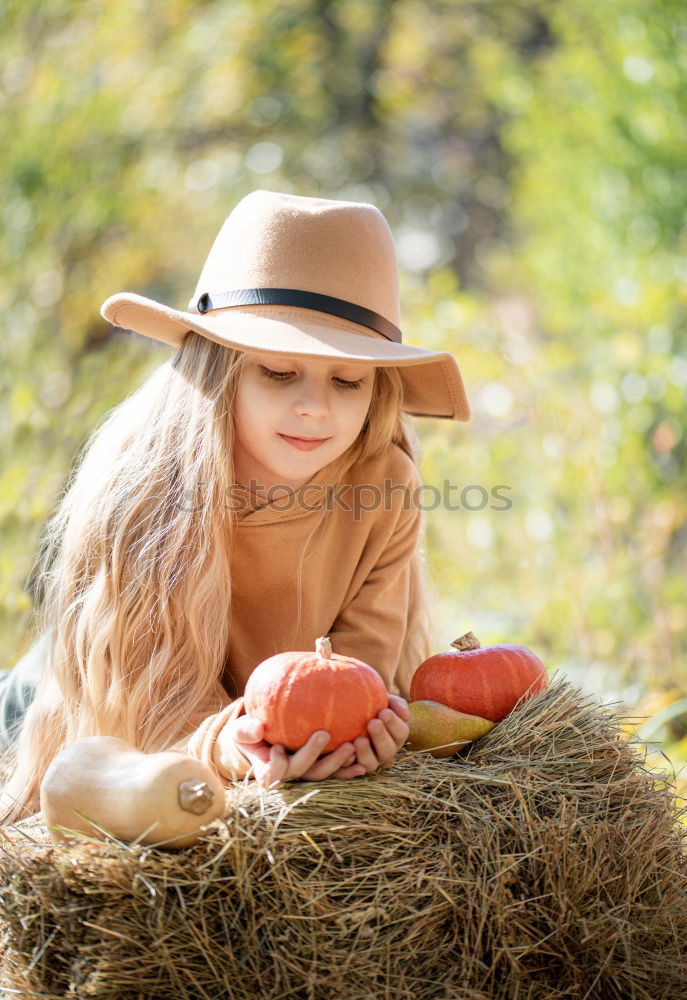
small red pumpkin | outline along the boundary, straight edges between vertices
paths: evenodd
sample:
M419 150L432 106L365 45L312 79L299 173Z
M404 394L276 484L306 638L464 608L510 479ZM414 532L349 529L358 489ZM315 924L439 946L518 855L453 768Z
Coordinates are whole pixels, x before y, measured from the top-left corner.
M345 742L352 741L358 736L367 736L367 723L388 705L388 693L381 677L371 666L356 658L333 653L329 638L316 638L316 651L292 651L275 654L258 664L248 678L244 692L245 714L263 722L265 740L271 744L282 744L286 749L294 751L302 747L316 730L323 729L330 733L330 740L321 753L329 753Z
M519 645L503 644L482 648L474 633L469 632L451 643L455 650L436 654L425 660L416 670L411 680L410 701L430 700L446 705L454 710L481 717L497 723L510 713L521 697L531 697L548 686L548 676L544 664L531 650Z

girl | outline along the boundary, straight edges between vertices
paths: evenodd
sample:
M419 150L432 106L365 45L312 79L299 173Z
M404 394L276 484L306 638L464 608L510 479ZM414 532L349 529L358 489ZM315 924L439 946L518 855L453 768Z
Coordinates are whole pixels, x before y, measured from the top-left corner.
M417 446L407 414L468 420L469 409L459 368L452 354L403 345L399 323L398 269L391 231L382 213L371 204L304 197L258 189L242 199L227 218L209 253L187 312L129 292L111 296L100 310L108 321L176 347L176 352L105 418L88 441L75 474L43 536L36 573L42 636L20 665L34 675L33 697L18 700L21 725L11 746L12 771L0 804L0 822L12 821L39 809L39 786L48 764L66 744L90 735L115 735L149 753L171 748L200 758L228 782L252 774L263 786L290 779L352 778L389 764L408 736L407 694L413 670L431 653L427 590L422 557ZM388 706L368 725L368 734L319 758L329 734L317 731L296 754L264 742L260 723L244 714L242 693L249 674L260 661L278 651L314 649L315 637L328 635L335 653L355 656L377 669L390 691Z

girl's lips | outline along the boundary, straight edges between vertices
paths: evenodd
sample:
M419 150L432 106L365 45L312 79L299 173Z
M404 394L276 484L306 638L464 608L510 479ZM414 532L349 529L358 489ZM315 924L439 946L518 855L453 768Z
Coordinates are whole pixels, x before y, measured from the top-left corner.
M281 438L298 449L308 451L313 450L325 443L329 438L311 440L309 441L304 439L292 437L282 434L278 434Z

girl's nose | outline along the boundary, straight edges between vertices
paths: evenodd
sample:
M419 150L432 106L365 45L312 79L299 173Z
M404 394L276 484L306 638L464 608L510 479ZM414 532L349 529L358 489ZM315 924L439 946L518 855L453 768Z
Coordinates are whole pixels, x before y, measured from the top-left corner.
M326 415L329 410L329 403L327 397L327 390L321 387L311 385L309 386L303 386L297 397L295 404L295 410L300 415L308 415L320 417Z

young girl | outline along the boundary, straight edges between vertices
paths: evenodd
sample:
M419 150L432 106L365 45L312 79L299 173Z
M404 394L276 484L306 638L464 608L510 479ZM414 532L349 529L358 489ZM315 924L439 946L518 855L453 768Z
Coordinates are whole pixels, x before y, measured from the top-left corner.
M106 320L176 347L176 352L105 418L87 444L71 482L45 532L37 565L41 639L9 675L16 691L27 677L10 746L12 771L0 803L0 823L37 812L40 782L51 760L66 745L88 735L113 735L147 752L176 749L207 762L228 782L252 774L263 786L290 779L353 778L389 764L408 736L407 692L413 671L430 653L429 603L422 550L417 445L408 414L468 420L469 409L458 365L452 354L403 345L399 323L398 270L391 231L382 213L373 205L257 190L242 199L227 218L210 251L188 310L180 311L130 292L111 296L101 308ZM315 638L327 635L335 653L358 657L379 671L390 693L388 706L368 726L368 735L320 756L329 734L319 731L295 754L264 742L261 724L244 713L242 692L256 664L278 651L314 650Z

